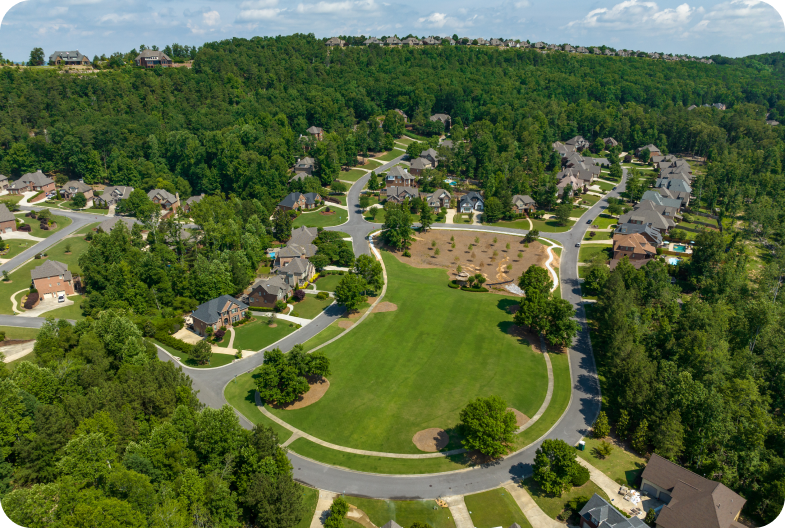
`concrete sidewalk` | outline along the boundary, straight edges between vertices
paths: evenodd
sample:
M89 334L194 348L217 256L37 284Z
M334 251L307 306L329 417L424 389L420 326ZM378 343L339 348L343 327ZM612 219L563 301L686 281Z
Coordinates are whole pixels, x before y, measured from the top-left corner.
M549 517L536 503L522 486L514 482L510 481L502 486L509 492L520 508L522 512L528 520L533 528L563 528L566 525Z
M474 528L474 524L471 518L463 496L452 496L443 498L448 505L454 521L456 528Z
M329 515L329 510L333 501L338 494L327 491L319 490L319 496L316 508L313 517L311 521L310 528L322 528L324 522Z

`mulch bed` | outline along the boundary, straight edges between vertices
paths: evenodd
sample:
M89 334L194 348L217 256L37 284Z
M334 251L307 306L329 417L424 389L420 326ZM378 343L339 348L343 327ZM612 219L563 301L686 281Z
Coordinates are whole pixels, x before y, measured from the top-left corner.
M319 215L326 215L324 216L334 215L335 213L335 211L324 211L319 213L321 214Z
M445 430L438 428L430 428L428 429L419 431L414 436L412 440L416 447L422 451L429 452L437 452L447 446L449 442L449 435Z
M0 347L3 347L15 345L27 343L35 341L36 340L7 340L3 341L0 341Z
M388 302L380 302L373 310L374 313L381 312L387 312L396 311L398 308L396 304Z
M520 427L526 424L530 419L530 418L518 410L511 407L509 407L505 410L513 412L516 418L516 426Z
M330 386L329 380L320 376L316 376L307 378L309 383L309 391L293 402L283 405L276 404L272 406L277 409L288 410L294 410L303 408L315 403L324 396Z

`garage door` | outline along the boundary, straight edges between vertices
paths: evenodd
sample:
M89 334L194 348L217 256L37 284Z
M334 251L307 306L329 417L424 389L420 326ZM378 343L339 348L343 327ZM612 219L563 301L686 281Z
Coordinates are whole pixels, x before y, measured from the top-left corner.
M7 227L5 231L6 233L10 233L14 230L13 229L9 227L8 228Z
M52 293L47 293L42 297L45 299L50 299L54 298L54 294Z
M659 495L657 489L650 485L646 483L644 483L641 489L644 493L650 496L655 498Z
M659 494L659 500L663 502L665 504L669 504L672 498L670 494L662 490Z

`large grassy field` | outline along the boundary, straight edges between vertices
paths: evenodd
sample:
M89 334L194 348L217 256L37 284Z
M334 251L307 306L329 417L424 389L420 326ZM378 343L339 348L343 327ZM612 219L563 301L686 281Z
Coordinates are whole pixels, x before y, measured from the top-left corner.
M268 318L253 316L254 320L239 327L235 328L235 336L233 347L238 350L260 350L279 340L288 335L295 330L288 321L278 320L276 327L272 328L267 324ZM223 348L227 347L230 339L230 335L228 331L224 338L217 346Z
M435 501L429 500L404 501L380 500L348 496L344 498L348 503L364 511L375 525L381 527L389 521L393 520L402 527L409 527L416 521L428 524L434 528L454 528L455 524L452 520L449 509L437 507Z
M303 343L305 351L310 351L343 333L346 330L339 326L334 322L316 335L304 343Z
M513 301L494 294L471 294L446 288L447 278L443 270L414 268L402 263L389 253L383 253L390 286L384 300L398 305L396 311L371 314L368 319L336 343L322 349L331 360L330 390L319 402L299 410L270 410L289 423L323 440L347 447L379 451L406 453L419 452L412 442L413 435L424 428L439 427L454 433L460 411L470 401L481 396L500 395L512 406L530 417L534 415L544 399L547 383L544 359L508 332L512 318L505 308ZM449 447L459 447L456 433Z
M331 298L323 300L317 299L316 295L310 294L312 295L307 295L303 301L292 303L294 308L292 316L308 319L312 319L316 317L328 306L335 300Z
M337 207L331 207L331 210L336 213L332 215L322 215L320 211L324 210L324 207L318 211L311 212L302 214L295 219L292 224L293 228L304 226L309 227L326 227L339 225L345 223L348 219L348 212L344 209Z
M505 488L499 488L489 491L465 496L464 500L475 528L492 528L500 526L507 527L517 522L522 528L531 528L530 524L513 498Z

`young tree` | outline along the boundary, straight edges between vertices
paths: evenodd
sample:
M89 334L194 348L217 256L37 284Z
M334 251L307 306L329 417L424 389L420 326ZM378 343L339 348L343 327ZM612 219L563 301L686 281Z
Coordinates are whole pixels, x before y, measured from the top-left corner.
M368 285L362 276L353 273L345 274L337 286L335 292L336 301L340 304L344 305L349 312L357 310L361 304L368 300L364 293L368 290Z
M596 450L598 454L601 458L607 458L612 452L614 448L608 441L603 441L597 446Z
M379 182L377 174L373 171L372 172L371 170L370 175L368 182L368 189L372 191L380 190L379 189Z
M434 214L431 208L426 204L421 210L420 214L421 230L422 232L426 232L432 224L434 220Z
M383 225L382 237L386 243L398 249L404 249L409 246L412 234L411 226L412 222L411 213L406 209L405 205L390 204L386 206L385 221Z
M572 205L569 203L563 203L557 207L555 215L559 225L564 226L568 225L572 210Z
M334 500L329 511L329 516L324 523L324 528L343 528L344 524L343 521L350 509L349 505L343 497L337 496Z
M649 508L649 509L646 516L643 522L650 526L654 526L654 522L656 517L656 513L654 509L653 508Z
M356 258L354 273L362 278L366 283L368 288L376 292L380 291L384 285L383 270L381 263L373 257L369 255L361 255Z
M637 429L633 435L632 442L632 446L638 453L643 454L647 453L648 447L648 438L649 434L648 429L648 421L644 418L640 423Z
M191 353L191 357L199 364L203 365L209 363L212 355L212 349L210 344L206 341L202 340L194 346Z
M541 446L537 449L533 466L533 476L535 480L546 493L556 496L560 496L566 490L570 488L573 477L577 472L580 466L575 460L575 452L574 448L562 440L549 440L544 440Z
M368 208L370 204L370 196L366 194L364 194L360 196L359 202L360 208L364 210Z
M81 209L85 207L87 203L87 199L85 198L84 194L80 192L75 195L72 200L72 204L76 207Z
M615 427L616 433L621 439L626 439L628 435L629 421L629 414L626 409L622 409L619 414L619 417L617 421Z
M593 437L600 439L605 438L610 432L610 427L606 413L603 411L601 411L593 427Z
M469 403L460 413L460 426L465 438L463 442L464 447L470 450L477 450L491 458L496 458L506 454L514 439L514 433L517 427L514 413L507 410L507 403L501 398L497 396L491 396L487 398L479 398Z

